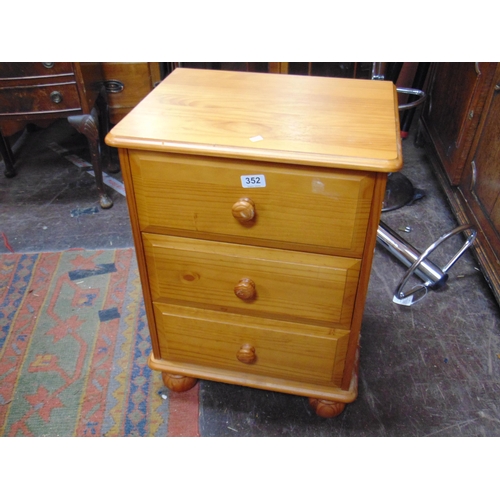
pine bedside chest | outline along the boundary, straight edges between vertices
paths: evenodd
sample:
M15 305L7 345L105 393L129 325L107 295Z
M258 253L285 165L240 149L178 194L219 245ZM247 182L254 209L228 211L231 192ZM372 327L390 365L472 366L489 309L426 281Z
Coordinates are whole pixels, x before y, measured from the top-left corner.
M357 395L357 365L359 337L387 174L401 168L402 160L396 90L392 82L178 68L168 76L109 133L105 142L119 151L152 344L149 367L161 371L165 385L176 392L191 389L199 378L304 396L321 417L337 416Z

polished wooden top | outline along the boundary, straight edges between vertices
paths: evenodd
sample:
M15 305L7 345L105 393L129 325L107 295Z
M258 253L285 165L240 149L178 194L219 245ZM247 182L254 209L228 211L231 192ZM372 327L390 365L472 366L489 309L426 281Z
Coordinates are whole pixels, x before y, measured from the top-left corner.
M288 75L205 70L178 68L173 72L127 115L106 137L107 144L116 147L257 160L385 172L398 171L402 165L402 156L396 90L392 82Z

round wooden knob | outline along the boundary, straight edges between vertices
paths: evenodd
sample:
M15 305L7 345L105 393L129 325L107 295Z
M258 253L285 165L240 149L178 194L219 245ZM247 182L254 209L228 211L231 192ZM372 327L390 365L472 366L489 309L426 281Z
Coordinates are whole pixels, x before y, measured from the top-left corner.
M242 278L234 288L234 292L237 297L243 300L250 300L256 297L256 288L255 284L251 279L247 278Z
M249 344L246 344L242 345L238 352L236 356L239 361L248 364L254 363L255 362L257 357L255 352L255 348Z
M242 198L233 204L232 209L232 214L238 221L242 222L246 222L250 221L254 218L255 214L255 204L251 199L247 198Z

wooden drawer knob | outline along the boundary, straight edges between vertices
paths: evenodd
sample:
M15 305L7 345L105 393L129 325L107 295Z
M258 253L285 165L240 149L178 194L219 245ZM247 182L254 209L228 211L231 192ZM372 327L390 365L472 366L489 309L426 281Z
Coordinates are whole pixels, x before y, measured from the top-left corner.
M255 352L255 348L249 344L246 344L242 345L237 354L237 359L241 362L248 364L254 363L255 362L257 357Z
M237 297L243 300L250 300L255 298L256 294L256 288L255 284L251 279L247 278L242 278L234 288L234 292Z
M246 222L250 221L254 218L255 214L255 204L251 199L247 198L242 198L233 204L232 209L232 214L238 221L242 222Z

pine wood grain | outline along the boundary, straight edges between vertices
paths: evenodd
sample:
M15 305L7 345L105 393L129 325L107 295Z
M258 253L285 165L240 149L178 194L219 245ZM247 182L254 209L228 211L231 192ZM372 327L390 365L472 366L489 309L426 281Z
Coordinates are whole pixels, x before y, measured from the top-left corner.
M239 372L279 377L305 383L320 383L327 386L339 385L341 379L339 371L344 367L339 363L336 367L334 363L338 348L345 353L348 331L331 329L256 318L250 323L246 321L244 316L214 311L206 311L194 308L155 303L155 308L161 348L161 357L168 361L192 363L207 367L215 367L235 370ZM255 350L255 361L251 363L238 361L238 353L244 345L251 345Z
M311 170L306 168L289 166L285 168L267 163L205 158L188 156L130 151L130 158L134 188L142 231L168 232L182 230L190 232L191 236L198 237L202 233L209 233L213 239L221 235L243 238L247 241L264 239L266 243L281 248L285 242L291 248L303 249L305 245L318 252L358 257L362 254L370 210L374 184L374 174L324 169ZM254 202L256 215L248 224L242 223L233 216L232 209L235 202L247 196ZM265 174L266 187L249 189L242 187L240 175Z
M349 328L351 320L361 260L239 245L142 233L153 300L191 302L203 306L217 306L220 310L272 317L284 317L329 323L333 326ZM234 288L242 278L249 278L255 283L256 295L254 299L244 301L235 295Z
M273 74L245 73L177 68L124 119L112 130L107 139L108 144L117 147L263 160L373 171L396 171L402 167L401 145L398 140L399 128L394 118L397 107L397 97L394 85L387 81L358 80ZM253 142L257 136L263 139Z

